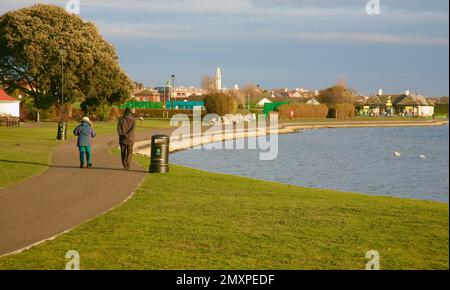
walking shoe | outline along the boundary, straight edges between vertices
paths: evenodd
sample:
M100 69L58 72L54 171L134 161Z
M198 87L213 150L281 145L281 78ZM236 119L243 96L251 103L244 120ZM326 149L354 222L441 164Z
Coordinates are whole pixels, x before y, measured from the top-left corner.
M89 165L86 167L91 168L94 166L92 164L87 164Z
M80 165L81 170L83 167L84 169L84 165Z

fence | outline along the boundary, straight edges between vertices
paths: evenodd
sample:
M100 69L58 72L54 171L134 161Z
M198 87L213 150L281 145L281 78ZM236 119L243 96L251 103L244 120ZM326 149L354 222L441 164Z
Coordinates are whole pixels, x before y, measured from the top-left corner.
M193 110L195 106L196 107L199 107L204 108L205 104L204 105L204 101L185 101L187 102L181 101L169 101L171 102L166 102L166 108L169 109L174 109L189 110Z
M118 107L121 109L131 108L138 109L161 109L163 108L163 104L160 102L142 102L132 101Z

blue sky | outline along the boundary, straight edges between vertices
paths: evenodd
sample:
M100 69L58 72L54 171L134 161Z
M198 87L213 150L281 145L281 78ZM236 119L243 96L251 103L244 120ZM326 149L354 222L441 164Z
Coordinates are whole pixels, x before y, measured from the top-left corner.
M217 65L222 68L225 87L231 87L235 84L258 83L264 88L287 87L301 87L316 89L327 87L345 77L349 85L363 94L375 93L381 86L385 92L395 93L407 90L431 96L449 95L449 0L381 0L381 15L367 15L365 8L368 0L159 0L80 0L81 17L97 24L103 34L116 48L122 65L132 78L149 86L160 86L174 72L177 77L177 85L198 86L204 74L213 74ZM0 13L38 3L55 4L64 7L69 0L0 0Z

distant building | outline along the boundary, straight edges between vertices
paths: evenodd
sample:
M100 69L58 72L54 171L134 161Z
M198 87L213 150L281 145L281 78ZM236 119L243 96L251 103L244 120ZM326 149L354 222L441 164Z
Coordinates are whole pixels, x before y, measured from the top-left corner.
M312 91L302 88L297 88L293 90L286 88L278 88L272 90L271 95L272 98L293 98L301 100L303 102L305 102L310 99L314 97L318 97L318 91Z
M13 116L14 117L20 117L20 101L17 100L8 95L3 89L0 89L0 114L4 114Z
M143 84L142 83L134 82L133 83L133 92L131 93L136 94L144 90L145 88Z
M272 103L272 101L268 100L270 99L264 98L257 103L257 107L264 107L265 104Z
M309 93L309 90L304 88L296 88L295 91L299 92L301 94Z
M288 94L289 97L292 98L302 98L302 94L298 91L289 91Z
M172 98L176 100L180 99L184 100L190 98L194 96L203 96L207 94L207 92L205 89L192 87L185 87L181 86L179 87L175 87L172 93ZM168 87L164 88L165 87L156 87L155 89L159 94L162 101L164 98L164 93L166 93L166 100L169 100L172 88Z
M320 103L316 98L312 98L306 102L306 104L311 105L320 105Z
M378 94L369 98L364 104L358 104L359 115L382 116L390 116L395 115L412 116L429 117L434 115L434 104L430 102L424 97L420 95L412 95L409 90L404 92L406 93L394 95Z
M144 90L139 92L139 93L133 95L134 100L140 102L159 102L161 101L161 97L158 91L151 89L144 89Z

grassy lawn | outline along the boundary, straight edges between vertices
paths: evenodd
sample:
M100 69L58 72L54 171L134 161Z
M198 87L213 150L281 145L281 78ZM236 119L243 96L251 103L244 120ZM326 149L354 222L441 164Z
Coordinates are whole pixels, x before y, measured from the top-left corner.
M0 127L0 189L17 183L42 173L48 168L45 164L49 164L53 149L60 143L56 141L56 137L57 123L28 123L19 128L12 128ZM116 130L116 122L100 122L94 124L96 130L98 135L106 135L115 134ZM164 128L169 126L169 121L144 121L141 128L140 121L137 120L138 130L154 128ZM68 125L68 138L74 138L71 132L78 123L73 122Z
M56 128L54 124L42 123L39 125L29 126L21 128L12 128L0 127L0 188L14 184L28 178L42 173L48 167L40 164L49 164L52 151L58 143L55 139L56 137Z
M170 175L148 175L132 199L120 207L79 227L71 232L23 253L0 259L0 269L64 269L66 263L65 254L68 250L76 250L81 254L81 269L364 269L366 264L365 253L370 250L377 250L381 254L381 269L449 269L449 215L448 204L383 197L377 197L284 185L228 175L215 174L173 165ZM148 158L138 157L139 161L147 166Z

